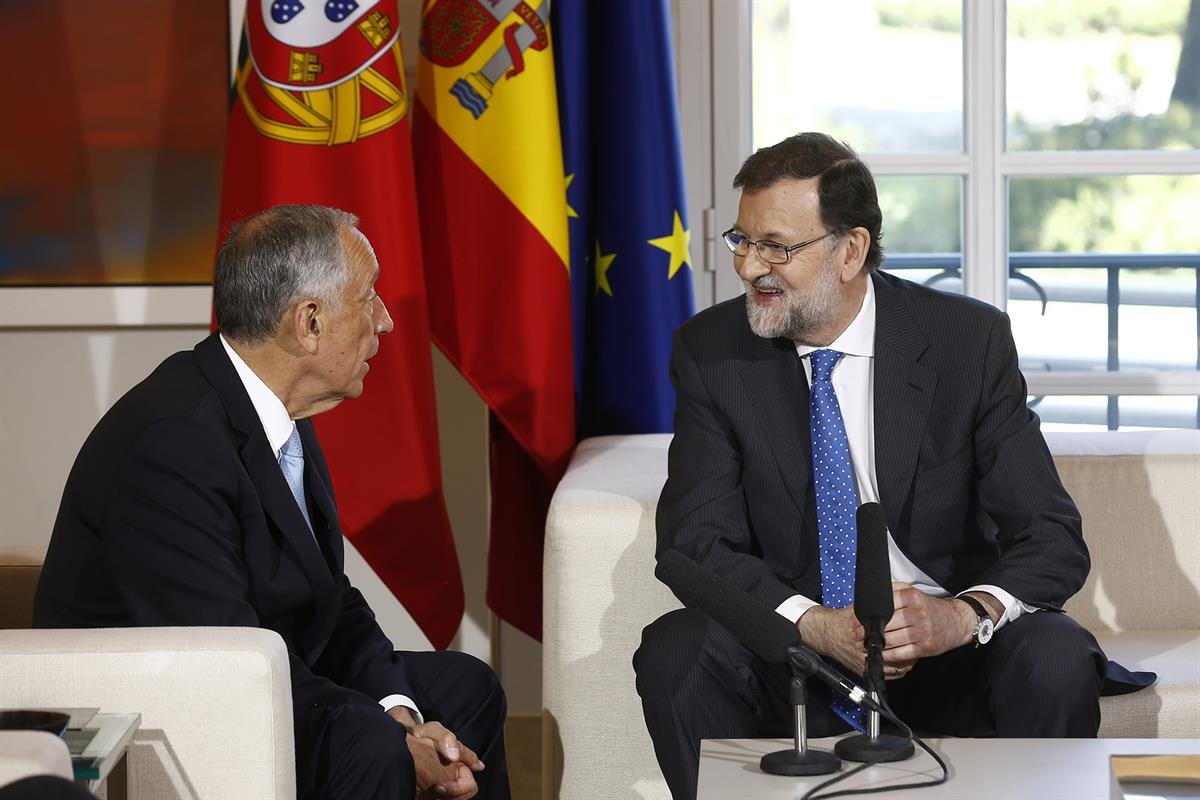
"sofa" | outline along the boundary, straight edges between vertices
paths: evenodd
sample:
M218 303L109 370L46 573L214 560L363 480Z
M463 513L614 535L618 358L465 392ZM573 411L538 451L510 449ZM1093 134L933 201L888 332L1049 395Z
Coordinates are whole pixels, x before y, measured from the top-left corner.
M137 628L66 630L0 629L0 708L98 708L103 711L141 713L141 724L127 751L128 795L135 800L181 800L185 798L287 800L296 796L290 676L286 648L278 634L262 628ZM0 565L0 583L10 589L29 574L30 564ZM61 773L61 769L37 770L13 762L11 779L38 772ZM43 746L27 758L52 758L55 754ZM22 733L22 747L32 747L34 734ZM5 753L0 755L0 778L4 773Z
M680 603L654 576L655 509L666 474L668 435L598 437L581 443L553 497L547 521L544 556L543 723L543 800L607 800L614 797L665 800L670 797L657 767L636 694L631 660L644 626ZM1085 587L1067 604L1067 612L1096 634L1109 656L1131 669L1158 672L1157 684L1141 692L1102 699L1101 737L1200 737L1200 431L1072 433L1046 435L1062 480L1081 510L1093 567Z

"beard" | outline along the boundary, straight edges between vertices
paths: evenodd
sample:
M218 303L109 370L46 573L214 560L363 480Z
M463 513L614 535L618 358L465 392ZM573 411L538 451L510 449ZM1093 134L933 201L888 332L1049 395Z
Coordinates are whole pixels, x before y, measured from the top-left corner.
M804 293L788 286L774 273L761 276L752 282L752 286L759 289L772 289L782 291L780 301L767 306L756 302L750 290L746 295L748 319L753 333L764 338L786 337L802 344L811 344L807 339L827 326L835 316L840 300L837 271L833 267L832 258L827 258L820 268L812 286Z

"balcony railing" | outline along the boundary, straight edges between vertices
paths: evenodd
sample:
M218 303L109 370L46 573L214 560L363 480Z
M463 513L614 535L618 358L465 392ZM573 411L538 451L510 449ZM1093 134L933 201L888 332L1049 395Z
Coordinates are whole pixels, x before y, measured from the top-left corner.
M1195 312L1197 349L1196 370L1200 372L1200 254L1188 253L1150 254L1077 253L1010 253L1009 262L1012 299L1040 301L1044 310L1049 301L1072 303L1101 303L1107 307L1107 341L1105 371L1116 372L1121 369L1119 312L1120 304L1192 308ZM884 268L890 271L919 270L937 270L936 274L927 278L924 284L947 289L961 288L962 272L962 256L956 253L906 253L886 256ZM1190 286L1167 287L1121 286L1121 270L1145 271L1162 269L1192 270L1193 278ZM1067 270L1086 269L1104 269L1107 277L1106 286L1073 282L1038 281L1034 274L1041 269ZM1044 360L1044 370L1077 370L1101 366L1094 359L1066 358ZM1113 431L1120 426L1119 394L1108 395L1106 426ZM1157 365L1126 362L1125 368L1155 369ZM1200 428L1200 397L1198 395L1195 426ZM1030 404L1036 404L1042 398L1035 398Z

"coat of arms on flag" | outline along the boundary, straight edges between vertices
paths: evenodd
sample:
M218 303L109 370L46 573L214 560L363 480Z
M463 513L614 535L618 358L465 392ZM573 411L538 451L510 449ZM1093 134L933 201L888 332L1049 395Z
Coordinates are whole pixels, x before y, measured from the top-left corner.
M352 142L388 128L406 117L408 106L395 0L260 0L262 13L247 16L247 39L249 54L239 68L236 86L238 97L251 123L262 135L292 143L330 146Z
M427 8L420 43L422 55L432 64L443 67L456 67L473 56L501 23L513 13L519 18L503 28L502 40L479 69L465 74L456 81L449 91L476 119L484 113L498 81L515 77L525 70L525 50L543 51L550 45L548 26L550 2L543 2L536 9L523 0L443 0Z

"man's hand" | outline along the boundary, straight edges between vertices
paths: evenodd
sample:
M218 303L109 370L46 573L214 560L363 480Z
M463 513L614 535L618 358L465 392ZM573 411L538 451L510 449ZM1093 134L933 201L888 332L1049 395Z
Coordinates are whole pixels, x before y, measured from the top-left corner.
M451 798L455 800L466 800L477 793L478 789L472 773L481 771L486 767L475 753L439 722L417 723L407 707L395 706L386 712L408 731L408 746L416 767L418 798Z
M885 630L885 678L892 679L903 676L921 658L939 655L969 642L973 634L977 617L967 604L955 598L937 598L924 593L907 583L892 582L895 611Z
M408 748L413 761L416 774L416 787L418 800L431 800L435 798L450 798L454 800L467 800L477 795L478 789L472 772L464 764L457 762L444 763L432 739L414 736L411 732L407 737Z
M815 606L810 608L801 616L796 625L804 645L823 655L834 659L856 674L862 674L865 660L864 631L855 616L852 606L837 609Z

